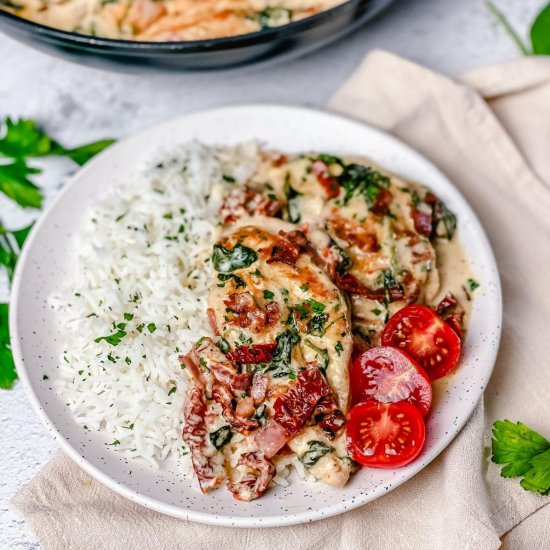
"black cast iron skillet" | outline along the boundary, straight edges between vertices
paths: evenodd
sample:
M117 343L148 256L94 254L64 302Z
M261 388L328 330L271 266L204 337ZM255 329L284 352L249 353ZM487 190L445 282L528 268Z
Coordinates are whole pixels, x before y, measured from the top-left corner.
M40 25L0 10L0 30L12 37L42 51L52 53L73 61L107 69L139 71L149 69L158 71L224 69L279 58L301 55L324 45L351 31L390 4L392 0L350 0L340 5L307 18L278 27L265 29L258 32L224 38L182 42L144 42L108 39L83 35Z

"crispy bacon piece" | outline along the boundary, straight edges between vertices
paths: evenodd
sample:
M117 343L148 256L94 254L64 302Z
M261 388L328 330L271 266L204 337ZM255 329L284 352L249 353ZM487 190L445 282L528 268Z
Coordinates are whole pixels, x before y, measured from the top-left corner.
M187 367L192 376L195 381L203 387L207 386L206 385L200 369L191 356L182 354L177 357L180 363Z
M353 295L363 296L369 299L383 302L386 298L386 293L384 288L374 289L374 290L367 287L356 278L356 277L349 273L340 274L335 271L333 278L336 285L343 290ZM402 299L404 295L403 289L399 287L394 287L389 290L389 298L392 302Z
M245 390L249 387L251 380L251 375L246 373L239 373L231 361L214 343L211 338L205 337L195 345L191 352L191 356L195 364L200 364L202 359L206 363L208 370L220 383L227 384L232 390L237 391Z
M223 302L229 310L230 317L229 322L243 328L249 328L255 332L261 332L265 327L270 326L277 322L279 315L279 308L277 304L273 302L267 303L263 309L256 303L251 293L247 292L235 293L232 294Z
M250 418L254 414L255 410L254 404L254 400L251 396L246 396L238 401L235 411L235 415L241 418Z
M451 327L458 334L460 338L463 338L463 325L465 312L452 293L448 293L439 303L436 307L436 311Z
M416 208L412 210L412 216L415 228L417 232L427 237L430 237L432 230L433 217L431 211L428 213L423 210Z
M290 438L286 429L274 419L270 418L265 425L256 432L254 440L257 446L266 457L270 458L276 455L280 449L284 447Z
M257 405L261 403L265 400L269 382L269 378L267 375L257 372L252 376L252 381L250 393L254 401Z
M389 211L389 207L391 203L392 197L391 192L387 189L379 189L374 203L370 209L373 213L380 215L385 215Z
M219 328L218 328L217 324L214 310L212 308L208 308L207 310L207 314L208 320L213 332L216 336L219 336L220 334Z
M283 448L289 440L301 430L317 404L323 398L331 395L331 390L327 382L317 367L310 367L299 374L295 382L291 384L287 392L279 396L274 403L274 414L260 430L255 434L255 441L258 447L267 458L271 458Z
M273 217L283 208L283 202L277 199L272 199L265 197L262 193L246 188L244 191L239 188L227 194L221 208L221 215L225 224L233 223L242 216L255 214Z
M232 361L238 364L248 364L267 363L271 362L274 352L276 348L276 344L259 344L242 346L231 351L226 356Z
M241 480L229 484L229 488L235 498L239 500L250 501L260 497L266 490L275 473L275 468L271 462L264 456L261 453L253 452L242 453L238 463L238 467L245 467L247 472Z
M274 420L286 429L289 437L294 436L302 427L313 410L318 401L323 397L330 395L331 389L323 376L317 367L311 367L301 372L298 376L295 382L291 384L287 392L279 397L274 404Z
M184 410L184 426L182 436L184 441L190 450L193 466L202 492L206 493L220 486L225 478L225 471L222 465L218 464L206 455L206 450L208 433L207 433L205 417L206 413L206 405L204 397L204 390L199 384L195 384L190 393L186 402Z
M364 252L373 252L379 250L380 246L376 234L370 231L363 225L355 221L336 216L329 221L330 227L335 236L345 241L351 246L355 246ZM342 261L336 250L332 249L333 254L336 254L335 261Z
M332 199L338 196L340 192L340 187L337 179L330 175L329 169L327 164L320 160L313 161L312 168L313 172L319 183L325 190L327 199Z
M237 404L235 410L233 407L235 399L231 391L228 386L222 383L217 383L212 390L212 399L221 405L222 409L222 414L226 421L230 423L233 428L242 433L246 434L255 429L259 426L258 422L254 420L250 420L247 416L243 416L239 415L237 410L239 406L240 400Z

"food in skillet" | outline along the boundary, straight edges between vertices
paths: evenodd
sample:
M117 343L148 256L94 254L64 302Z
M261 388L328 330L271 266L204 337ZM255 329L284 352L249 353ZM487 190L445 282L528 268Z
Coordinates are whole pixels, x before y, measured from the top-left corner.
M247 501L260 497L273 485L288 485L290 472L336 487L346 484L357 467L392 468L408 465L423 449L434 381L456 370L469 314L471 293L476 287L456 234L456 219L443 202L424 187L384 171L366 158L339 158L319 153L290 156L260 149L254 144L214 147L193 143L157 160L146 174L108 198L92 212L88 239L80 243L81 256L70 289L52 305L60 310L67 339L62 360L60 390L76 419L88 429L110 434L110 449L155 463L176 454L181 468L192 468L204 493L225 484L237 499Z
M255 32L265 28L276 27L307 17L340 4L342 0L287 0L282 4L273 4L264 0L74 0L12 0L0 3L0 8L37 23L71 32L114 39L145 41L186 41L219 38Z

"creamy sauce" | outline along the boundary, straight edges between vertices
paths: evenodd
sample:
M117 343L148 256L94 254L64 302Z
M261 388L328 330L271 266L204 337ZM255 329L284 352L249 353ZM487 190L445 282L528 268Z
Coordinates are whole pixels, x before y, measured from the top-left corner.
M275 4L267 0L10 0L0 4L0 8L26 19L48 26L76 33L115 39L147 41L185 41L218 38L256 32L265 28L276 27L310 16L340 4L343 0L286 0L281 4Z

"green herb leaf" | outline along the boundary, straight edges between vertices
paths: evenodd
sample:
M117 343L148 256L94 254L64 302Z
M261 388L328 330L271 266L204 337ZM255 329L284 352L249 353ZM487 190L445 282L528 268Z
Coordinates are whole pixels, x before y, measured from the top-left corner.
M213 246L212 263L217 272L228 274L234 271L234 270L250 266L257 260L257 253L253 250L239 243L237 243L231 251L222 246L217 244Z
M150 323L147 325L147 329L148 329L150 333L154 333L156 331L156 327L157 328L155 323Z
M0 388L5 389L10 389L17 378L17 375L11 351L9 332L9 325L8 321L9 313L9 304L0 304Z
M320 302L317 301L312 298L308 299L303 303L306 303L310 305L312 311L316 313L322 313L325 309L326 306Z
M254 414L252 417L252 419L257 421L260 426L264 426L267 420L266 415L266 407L265 403L263 403L256 409Z
M319 154L317 158L323 162L328 165L332 164L336 164L343 165L343 163L341 159L335 156L327 154L323 153Z
M267 370L272 372L272 376L276 378L289 375L293 372L291 365L291 357L293 346L299 343L300 337L296 329L293 327L280 334L276 338L276 348L274 352L272 360L267 369Z
M226 444L230 441L232 437L232 433L229 425L226 425L211 433L209 435L210 440L213 446L218 450L219 450Z
M245 287L247 286L245 281L240 277L232 273L227 274L223 273L219 273L218 275L218 279L223 282L225 282L231 279L233 279L237 288ZM221 286L225 286L223 285L218 285Z
M81 166L88 162L93 157L114 143L115 140L109 139L105 139L83 145L75 148L69 149L64 148L57 143L52 150L51 154L54 155L67 156L77 164Z
M339 183L344 189L344 204L347 204L354 195L362 195L370 209L375 203L380 189L389 187L390 183L390 179L386 176L370 167L357 164L350 164L345 166L343 172L338 178Z
M103 340L113 346L117 346L121 341L127 334L124 330L119 328L116 332L110 335L102 336L95 339L94 340L95 343L99 343Z
M467 281L468 287L471 292L475 291L476 289L480 287L480 284L475 279L471 278L470 277Z
M540 12L536 18L531 28L530 35L533 51L534 54L541 55L550 55L550 2Z
M222 174L222 179L226 182L231 183L235 183L236 181L236 179L234 177L227 174Z
M19 254L33 224L20 229L19 230L9 231L0 223L0 265L5 266L7 271L9 280L12 280L15 267ZM14 247L14 240L17 246L18 247Z
M310 339L305 339L305 344L309 347L314 350L317 358L319 362L318 367L321 371L325 372L329 364L329 355L327 349L321 348L315 345Z
M318 313L313 316L308 323L307 328L308 334L320 337L324 336L326 330L325 326L328 319L328 314Z
M341 341L338 341L335 345L335 351L337 352L338 356L340 356L344 349L342 344Z
M27 157L41 157L49 154L52 146L52 141L46 134L39 129L34 121L27 119L19 119L15 122L8 116L5 121L5 131L4 135L0 141L0 154L15 159L23 159Z
M456 231L457 221L455 214L450 210L448 208L442 200L438 200L435 206L433 216L434 217L433 222L435 233L437 235L441 235L442 229L445 231L445 235L448 240L452 239ZM443 225L441 230L441 224Z
M41 208L42 202L42 194L38 188L27 176L41 173L41 169L30 167L22 160L17 160L10 163L0 164L0 191L23 207Z
M225 354L227 354L230 350L230 345L228 341L224 338L222 336L216 344L219 349Z
M301 462L308 468L312 466L317 463L319 459L335 450L330 446L321 441L313 440L308 442L308 450L303 453L300 457Z
M268 290L264 290L263 293L264 298L267 300L271 300L274 298L274 294L273 292Z
M539 434L520 422L514 423L508 420L497 421L493 424L492 461L497 464L503 464L507 465L501 470L501 477L513 477L524 476L521 485L527 490L547 495L550 491L550 442Z

